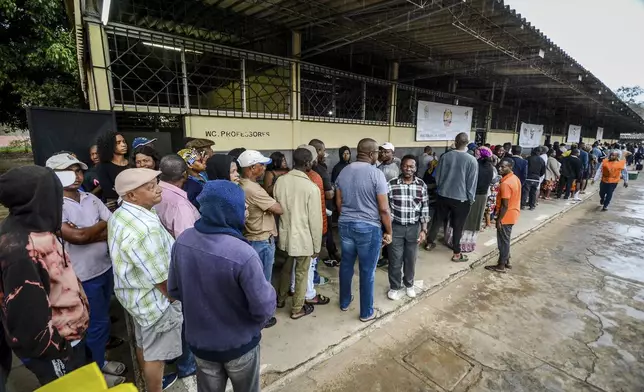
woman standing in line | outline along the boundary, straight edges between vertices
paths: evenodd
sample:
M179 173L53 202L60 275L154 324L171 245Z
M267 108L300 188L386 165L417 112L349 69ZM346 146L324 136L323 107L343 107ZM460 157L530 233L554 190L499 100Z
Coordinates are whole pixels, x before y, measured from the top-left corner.
M127 142L122 134L115 132L111 132L99 137L97 141L97 148L100 161L96 172L99 184L102 190L102 198L107 207L113 212L118 207L117 202L119 197L114 188L114 183L117 175L129 167Z

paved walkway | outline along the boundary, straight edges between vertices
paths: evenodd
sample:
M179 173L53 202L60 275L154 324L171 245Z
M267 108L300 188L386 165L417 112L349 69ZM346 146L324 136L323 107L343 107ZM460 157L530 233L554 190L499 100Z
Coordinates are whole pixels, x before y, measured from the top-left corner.
M597 195L548 227L533 234L512 248L513 270L504 276L479 268L435 294L421 299L407 312L397 315L388 323L380 325L351 347L271 390L283 392L315 391L320 392L348 392L377 391L398 392L443 391L465 392L532 391L572 392L582 391L641 392L644 387L644 265L640 252L644 243L644 201L640 197L644 184L635 184L627 190L619 189L608 213L600 212ZM538 218L538 213L522 215L523 222Z
M330 278L329 284L318 288L318 292L332 298L330 305L316 307L313 314L299 320L290 320L288 307L277 311L278 324L274 327L263 331L261 348L262 382L266 390L279 390L281 383L302 373L359 341L364 336L397 317L401 313L420 301L429 294L433 293L466 274L496 255L496 234L494 229L489 229L479 234L477 250L471 254L469 263L454 263L450 261L452 251L441 245L431 252L419 250L416 274L419 295L414 301L406 297L396 302L389 300L386 296L389 287L386 267L377 269L375 283L375 306L379 318L369 323L361 323L358 318L358 300L354 301L348 312L340 312L338 302L339 290L337 268L329 268L321 264L319 268L320 274ZM557 218L578 204L562 200L558 201L542 201L535 211L523 211L519 222L513 229L513 240L518 241L545 224ZM18 362L10 380L11 391L20 392L33 390L35 380ZM130 355L124 347L110 354L110 358L125 362L129 369L133 368ZM196 391L196 380L192 377L178 382L172 391ZM123 338L128 338L123 320L114 326L114 333ZM358 280L356 272L353 286L354 294L358 297ZM587 198L597 190L589 187ZM127 373L128 379L133 380L132 371ZM273 276L278 276L279 272L277 268Z

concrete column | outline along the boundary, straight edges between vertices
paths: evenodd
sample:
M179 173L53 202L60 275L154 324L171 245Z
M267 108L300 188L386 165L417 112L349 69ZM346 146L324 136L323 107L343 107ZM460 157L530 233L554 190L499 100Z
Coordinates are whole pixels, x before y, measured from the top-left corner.
M392 127L395 127L396 117L397 88L396 83L398 79L399 73L399 62L394 62L390 64L389 79L394 82L390 87L388 100L389 102L389 125L388 140L391 140Z
M291 119L298 120L301 118L301 89L300 72L301 68L299 62L294 61L291 64ZM292 35L292 59L299 60L301 56L301 33L293 30Z
M86 71L88 83L88 97L89 105L91 110L111 110L113 106L113 93L111 74L109 69L110 63L108 42L106 34L102 24L92 21L87 23L87 33L89 49L89 55L90 65Z

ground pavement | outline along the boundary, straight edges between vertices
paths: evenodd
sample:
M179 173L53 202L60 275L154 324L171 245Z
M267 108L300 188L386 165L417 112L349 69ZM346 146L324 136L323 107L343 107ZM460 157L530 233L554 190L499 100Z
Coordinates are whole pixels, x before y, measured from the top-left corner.
M451 251L440 245L431 253L420 249L416 276L420 296L414 300L405 297L396 303L387 299L388 282L386 269L378 269L376 273L375 298L378 319L369 323L363 323L358 320L358 301L354 301L348 312L341 312L338 307L338 285L337 270L320 265L320 274L331 278L329 285L319 288L319 292L332 298L331 305L316 307L312 315L299 320L292 320L288 317L289 307L277 311L278 325L264 331L261 347L262 363L262 382L266 390L280 390L282 383L299 376L315 365L339 353L373 332L402 317L404 312L426 297L471 272L487 260L496 256L496 239L494 230L489 229L480 234L476 252L470 255L470 263L452 263L450 259ZM578 205L562 201L542 201L535 211L523 211L520 221L513 230L513 238L517 240L527 237L541 226L559 217L573 207L585 208L586 204ZM17 367L12 378L12 390L18 392L33 390L17 386L34 384L27 371L16 363ZM109 354L111 359L125 361L132 370L131 360L126 348ZM194 378L176 384L172 391L196 391ZM127 335L121 319L115 326L115 334L127 339ZM358 283L356 274L353 289L357 296ZM557 220L547 227L558 227L561 221ZM127 375L129 379L134 379L131 370ZM274 272L275 276L279 275L279 267ZM620 190L617 197L624 192Z
M330 392L383 391L389 392L442 391L466 392L506 391L644 391L644 262L641 256L644 240L644 200L640 197L644 183L633 182L628 191L620 187L609 212L601 212L597 195L555 222L536 232L512 248L512 270L507 274L499 274L479 268L433 295L425 297L406 312L396 316L344 351L275 389L284 392L316 391Z

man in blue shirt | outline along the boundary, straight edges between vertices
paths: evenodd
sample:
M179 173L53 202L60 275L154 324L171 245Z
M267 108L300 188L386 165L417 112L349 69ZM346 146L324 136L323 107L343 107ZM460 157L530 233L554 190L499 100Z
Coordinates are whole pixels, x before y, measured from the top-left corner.
M582 163L582 176L580 190L579 188L581 194L584 194L588 183L588 179L589 179L591 175L590 170L590 159L588 149L584 142L580 142L578 146L580 153L579 157Z

